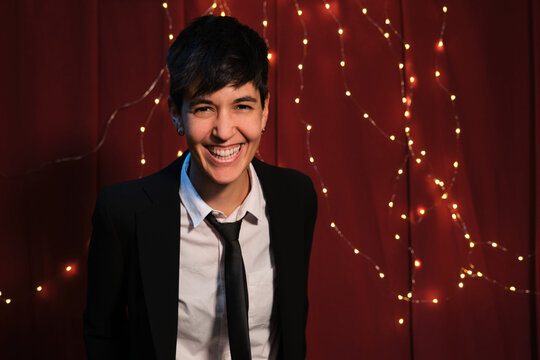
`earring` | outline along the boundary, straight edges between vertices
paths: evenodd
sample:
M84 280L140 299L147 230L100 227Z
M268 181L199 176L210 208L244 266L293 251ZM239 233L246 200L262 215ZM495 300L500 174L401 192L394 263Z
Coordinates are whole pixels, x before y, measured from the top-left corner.
M184 130L182 129L177 129L177 131L178 135L183 136L184 134Z
M264 134L265 130L265 129L264 127L261 131L261 134Z

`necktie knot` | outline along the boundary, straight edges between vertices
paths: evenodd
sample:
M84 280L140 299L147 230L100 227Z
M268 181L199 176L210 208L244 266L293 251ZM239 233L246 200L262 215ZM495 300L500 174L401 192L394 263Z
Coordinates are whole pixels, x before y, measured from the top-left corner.
M234 222L228 223L222 223L218 222L216 218L210 213L206 218L212 226L223 238L227 243L233 242L237 242L239 238L239 234L242 220Z

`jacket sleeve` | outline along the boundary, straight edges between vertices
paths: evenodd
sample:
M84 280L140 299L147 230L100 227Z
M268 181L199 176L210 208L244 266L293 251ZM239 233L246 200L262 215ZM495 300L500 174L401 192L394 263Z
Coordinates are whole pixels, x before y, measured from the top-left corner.
M128 337L127 320L125 268L125 252L109 213L110 211L105 189L98 195L92 221L93 227L89 250L88 265L87 303L84 313L83 333L88 360L120 359L127 358L128 350L127 341Z
M305 239L304 237L306 251L305 252L307 258L305 259L308 267L311 250L313 238L315 224L317 215L318 208L318 204L317 195L312 182L310 178L307 178L307 182L305 194L304 205L304 212L305 216L304 223L304 229Z

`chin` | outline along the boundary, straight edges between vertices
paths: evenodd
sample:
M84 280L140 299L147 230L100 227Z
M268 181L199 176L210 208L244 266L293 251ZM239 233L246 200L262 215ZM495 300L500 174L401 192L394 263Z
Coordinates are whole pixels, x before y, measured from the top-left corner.
M221 185L226 185L231 184L235 182L240 179L242 174L246 171L246 168L222 171L226 169L221 169L217 171L213 171L208 173L210 179L215 183Z

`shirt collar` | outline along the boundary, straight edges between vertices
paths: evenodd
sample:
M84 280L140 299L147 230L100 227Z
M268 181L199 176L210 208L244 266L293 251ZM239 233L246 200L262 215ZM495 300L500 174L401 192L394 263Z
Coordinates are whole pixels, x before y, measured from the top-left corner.
M249 168L251 187L250 191L242 204L233 211L228 217L220 211L212 209L200 196L194 187L187 173L190 162L190 153L185 158L181 171L180 192L180 199L185 208L191 223L194 228L198 226L211 211L220 222L232 222L237 221L245 217L249 221L255 222L265 216L265 201L259 179L252 164L249 164Z

